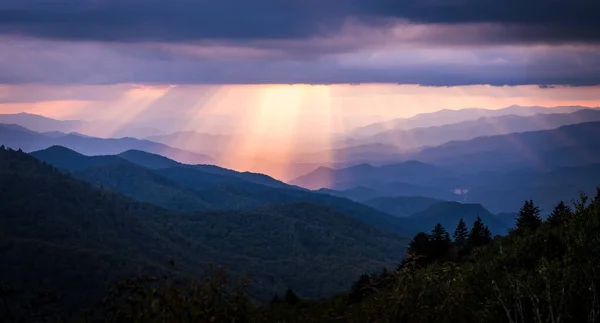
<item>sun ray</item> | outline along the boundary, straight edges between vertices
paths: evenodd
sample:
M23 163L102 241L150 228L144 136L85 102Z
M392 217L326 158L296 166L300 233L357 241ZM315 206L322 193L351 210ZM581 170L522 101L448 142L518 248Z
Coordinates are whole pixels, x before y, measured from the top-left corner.
M213 116L213 113L221 108L221 100L228 95L228 86L205 86L197 90L198 93L188 94L193 96L194 100L189 102L189 106L183 107L179 107L184 115L184 118L179 118L182 122L177 129L181 130L170 136L166 144L193 152L207 155L213 158L218 158L220 153L217 149L221 142L215 143L212 137L220 136L216 134L210 136L209 124Z
M82 132L89 133L93 133L101 137L107 138L112 137L128 125L136 121L136 117L142 113L156 101L166 94L173 86L138 86L126 92L123 98L115 103L110 109L106 109L99 119L105 122L98 123L94 123L81 129Z

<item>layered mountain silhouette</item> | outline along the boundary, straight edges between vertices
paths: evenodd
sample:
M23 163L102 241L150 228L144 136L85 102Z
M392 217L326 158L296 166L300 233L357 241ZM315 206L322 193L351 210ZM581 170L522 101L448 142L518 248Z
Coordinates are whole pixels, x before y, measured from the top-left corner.
M210 165L195 165L175 164L180 166L170 168L150 169L130 162L118 156L82 156L63 147L52 147L46 150L31 153L35 156L60 168L78 178L100 186L112 189L139 201L153 203L163 207L178 210L220 209L229 210L249 210L273 204L307 202L324 205L350 217L386 231L401 234L410 234L395 217L376 210L370 207L342 198L312 192L277 181L265 175L237 172ZM148 156L147 161L153 158L167 162L161 156ZM127 152L125 156L131 157L132 152ZM139 155L147 153L134 152ZM86 164L94 166L86 168Z
M375 182L380 181L388 182L394 180L401 181L405 183L417 185L435 185L447 180L451 181L454 176L453 172L431 165L416 161L409 161L401 163L379 166L375 166L368 164L363 164L341 169L334 169L322 167L308 174L302 176L289 183L311 189L328 188L340 188L340 186L348 185L352 186L352 183L359 183L367 181Z
M58 120L39 115L27 113L19 113L17 114L0 114L0 123L5 124L15 124L34 131L45 133L45 132L52 133L52 132L59 133L66 133L77 132L86 126L86 122L78 120Z
M335 140L333 149L301 154L298 159L309 163L317 161L338 168L347 167L363 163L378 165L388 164L410 159L421 150L443 144L451 141L468 140L484 136L493 136L521 132L556 129L562 126L588 122L595 122L600 121L600 109L596 108L572 107L554 108L535 108L531 109L519 107L496 110L481 110L485 113L477 113L478 109L472 110L477 117L458 122L452 118L440 118L440 124L431 126L407 127L390 127L372 135L358 136ZM442 114L467 113L458 111L449 110L431 113L434 115ZM411 118L401 120L408 122Z
M40 115L22 112L17 114L0 114L0 123L7 124L16 124L24 127L28 129L48 135L74 133L90 136L105 136L107 133L106 129L112 129L113 122L102 120L91 121L75 120L58 120ZM119 138L120 137L128 137L145 138L143 137L162 135L161 131L152 127L140 126L133 124L128 124L113 130L108 133L111 137Z
M576 107L543 108L515 106L500 110L446 110L359 129L345 144L356 144L335 150L338 161L323 167L309 154L301 154L307 160L292 160L290 168L301 165L312 170L287 183L264 174L238 171L219 166L203 151L221 154L228 136L186 132L142 138L99 138L80 133L81 121L62 121L26 114L0 116L0 156L0 287L9 282L30 296L51 291L74 311L99 299L109 285L121 279L145 275L199 276L212 262L225 267L235 278L249 273L254 279L253 295L261 302L290 287L302 297L325 297L347 289L360 275L395 267L401 260L410 238L419 232L429 232L439 223L451 233L462 218L469 227L478 218L496 234L505 234L515 224L516 213L526 200L534 200L545 218L559 200L568 203L582 192L593 194L600 181L600 111ZM186 150L189 140L200 141L194 151ZM411 149L397 149L400 142Z
M74 307L84 306L102 295L107 283L140 274L183 273L198 274L207 268L211 260L225 267L236 275L251 273L257 282L259 294L269 298L271 293L291 286L304 296L319 296L342 290L361 272L375 270L395 262L402 254L407 240L374 228L323 205L304 202L270 205L247 211L212 211L179 213L159 207L134 201L118 193L76 179L22 152L0 149L0 251L0 277L10 277L11 285L20 290L42 291L51 290L58 293L57 297ZM174 259L175 267L169 266L169 259ZM117 163L108 167L123 167ZM84 297L79 292L86 289Z
M514 105L502 109L490 110L491 109L470 108L455 110L445 109L429 113L418 114L410 118L404 118L368 125L355 130L351 134L352 137L359 137L372 136L385 131L392 130L403 130L426 127L433 127L458 123L466 121L475 120L484 117L494 117L510 115L525 116L530 116L538 114L566 113L570 113L589 108L588 107L578 106L564 106L551 108L535 106L518 106Z
M0 124L0 143L16 149L18 148L28 152L44 149L53 146L61 146L69 148L86 155L108 155L121 153L125 151L133 149L162 154L173 158L181 162L192 164L202 164L215 162L211 157L175 148L162 144L146 140L141 140L129 137L116 139L111 138L109 139L85 136L77 134L51 135L47 135L27 129L17 125Z
M418 196L437 199L481 204L495 213L504 212L513 212L521 206L524 200L533 199L539 202L546 215L557 200L569 201L578 196L580 190L591 195L600 178L597 174L600 161L600 122L587 122L547 130L483 137L462 141L455 141L420 151L409 157L418 160L379 166L364 164L340 169L320 168L291 182L297 185L315 189L323 187L330 190L321 192L362 201L375 197ZM359 187L365 194L365 199L354 193Z
M364 139L363 143L369 147L369 143L376 143L395 146L405 151L409 151L425 147L436 146L450 141L467 140L483 136L490 136L532 131L556 129L563 126L588 122L600 122L600 109L583 109L575 112L562 114L538 114L530 116L508 115L496 117L484 117L474 120L433 127L417 128L409 130L390 130L382 132ZM353 148L348 148L343 152L352 152Z
M447 168L464 171L501 170L507 170L526 167L546 168L568 166L580 166L600 162L600 154L598 149L600 145L600 122L587 122L579 124L564 126L557 129L508 134L496 136L482 137L464 141L453 141L436 147L425 149L413 155L414 159ZM571 154L562 158L555 158L568 152Z

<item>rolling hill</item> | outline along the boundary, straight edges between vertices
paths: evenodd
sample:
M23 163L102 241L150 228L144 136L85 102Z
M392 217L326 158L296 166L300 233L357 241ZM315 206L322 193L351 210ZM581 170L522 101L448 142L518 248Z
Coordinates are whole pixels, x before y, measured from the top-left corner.
M149 169L127 162L123 164L111 164L88 168L81 166L75 167L74 176L99 186L103 186L113 189L139 201L152 203L175 210L202 210L207 208L229 210L249 210L274 204L306 202L324 205L357 220L389 232L403 234L407 232L396 218L367 206L342 198L312 192L287 185L282 188L268 186L244 180L248 173L239 173L209 165L179 167L160 169ZM51 155L56 161L66 160L72 163L78 160L84 161L84 165L91 163L85 159L70 159L76 153L63 148L53 147L50 152L37 152L33 155L47 156ZM55 156L61 153L65 153L64 159ZM101 157L94 156L87 159L95 160ZM253 174L250 179L256 178ZM263 176L258 177L264 181Z
M39 291L56 295L57 304L51 305L72 310L88 305L102 295L107 285L121 279L144 274L200 274L211 261L224 266L236 276L247 273L254 277L260 295L267 297L290 286L302 296L325 296L344 289L361 273L373 271L396 263L403 253L407 240L361 223L326 206L309 203L278 204L247 211L208 211L189 213L175 213L152 205L135 202L117 193L96 187L65 174L25 153L0 148L0 280L15 289L20 298ZM173 258L175 266L168 265Z
M184 181L195 181L199 183L204 183L208 180L213 182L228 183L233 183L248 182L272 187L283 188L297 188L275 179L267 175L249 172L239 172L214 165L204 164L191 165L180 163L160 155L137 150L129 150L118 155L118 156L135 164L167 174L167 176L175 176ZM201 172L206 177L202 178L192 178L198 174L189 170L191 169ZM191 176L191 178L183 178L187 175Z
M177 211L192 211L213 208L210 204L203 200L197 193L155 173L150 170L132 163L117 156L86 156L66 148L58 146L54 146L47 149L31 153L31 155L62 170L69 172L75 177L100 187L114 190L141 202L146 202Z

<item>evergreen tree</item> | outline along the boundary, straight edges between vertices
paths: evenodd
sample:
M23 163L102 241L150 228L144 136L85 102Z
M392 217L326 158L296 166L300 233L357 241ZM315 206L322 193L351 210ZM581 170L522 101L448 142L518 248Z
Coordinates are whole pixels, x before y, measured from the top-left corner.
M449 235L443 226L439 222L434 228L431 233L429 237L430 243L430 255L433 259L437 260L446 255L451 248L452 247L452 243Z
M539 215L540 211L538 207L533 204L535 203L531 200L529 201L525 201L525 203L519 212L519 215L516 221L516 231L534 231L542 225L542 221Z
M349 301L353 303L359 302L369 295L370 290L369 288L371 284L371 278L368 274L364 274L360 276L359 280L354 283L351 288L349 295Z
M568 206L562 201L557 205L556 205L552 213L548 218L548 223L552 225L559 225L563 223L571 216L572 212L571 208Z
M409 244L408 253L416 255L425 256L429 256L430 246L430 239L427 234L423 232L419 232L419 233L415 235L413 239Z
M452 243L452 240L448 232L446 232L444 237L444 241L448 242L450 245L451 247Z
M431 261L431 243L429 239L429 235L423 232L419 232L419 233L415 235L413 239L409 244L407 252L408 253L408 257L402 260L401 264L399 265L398 269L404 268L408 264L413 263L420 266L423 266L427 264Z
M453 238L454 244L459 251L463 250L466 246L469 232L466 224L462 218L461 217L453 235Z
M483 223L482 219L478 216L472 227L471 231L469 232L468 239L468 247L471 248L480 246L488 244L492 240L491 232L487 226Z
M296 294L295 294L291 288L288 288L288 289L285 294L284 298L284 302L289 305L293 305L297 304L300 300Z

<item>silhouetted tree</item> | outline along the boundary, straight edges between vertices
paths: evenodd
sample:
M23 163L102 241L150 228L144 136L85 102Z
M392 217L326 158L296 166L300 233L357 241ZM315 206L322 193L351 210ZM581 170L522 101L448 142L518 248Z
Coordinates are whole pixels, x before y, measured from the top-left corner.
M451 240L449 235L443 226L439 222L434 228L431 233L429 237L430 243L430 251L429 256L436 260L446 255L452 246Z
M408 251L409 253L423 256L427 256L430 251L430 236L423 232L419 232L414 236L412 241L409 244Z
M466 246L468 238L469 233L468 228L466 224L462 218L461 217L453 235L453 243L454 245L459 251L464 249Z
M369 295L370 290L369 288L371 284L371 277L367 274L363 274L352 286L349 295L349 302L356 303L361 301Z
M284 302L289 305L293 305L297 304L300 300L296 294L295 294L291 288L288 288L288 289L285 294L284 298Z
M525 204L521 208L519 212L518 218L516 220L516 231L534 231L542 225L542 221L539 215L540 211L538 207L534 205L533 199L525 202Z
M407 252L409 255L408 259L404 259L400 265L399 269L404 267L408 263L413 263L422 266L428 264L431 260L431 244L429 236L425 232L420 232L415 235L409 245Z
M563 223L571 216L572 212L571 208L568 206L562 201L560 201L560 203L556 205L553 211L547 220L549 224L554 225L559 225Z
M468 247L471 248L480 246L488 244L492 238L491 232L487 226L483 223L482 219L478 216L471 229L468 236Z

